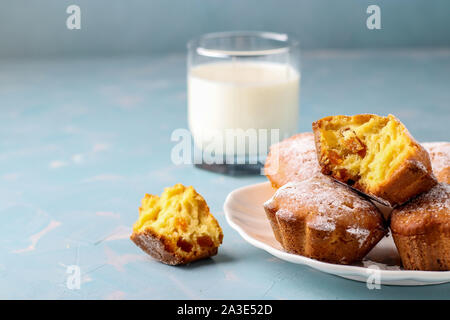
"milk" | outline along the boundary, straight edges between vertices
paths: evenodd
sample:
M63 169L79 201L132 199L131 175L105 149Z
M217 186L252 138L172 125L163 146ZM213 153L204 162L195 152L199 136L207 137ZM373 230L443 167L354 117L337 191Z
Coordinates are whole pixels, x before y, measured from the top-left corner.
M295 69L286 64L267 62L221 62L203 64L191 68L188 75L188 119L190 129L197 147L221 154L229 154L233 151L225 147L233 138L228 134L230 130L240 129L245 130L251 129L264 134L264 130L279 129L279 139L292 135L296 132L298 120L299 96L299 85L300 75ZM255 153L254 139L247 139L247 142L238 140L235 154ZM266 155L268 147L261 146L257 152ZM243 142L247 145L242 148ZM262 139L260 134L257 139Z

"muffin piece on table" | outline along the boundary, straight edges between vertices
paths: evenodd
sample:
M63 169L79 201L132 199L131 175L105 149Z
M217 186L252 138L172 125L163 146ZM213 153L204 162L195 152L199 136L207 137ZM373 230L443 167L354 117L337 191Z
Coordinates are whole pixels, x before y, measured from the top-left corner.
M393 238L400 255L402 262L404 268L412 270L425 270L446 271L450 270L450 185L444 183L440 183L428 192L421 195L404 205L394 210L392 214L390 227L392 232Z
M278 188L289 182L296 181L301 181L310 178L319 172L320 172L320 167L317 161L315 146L314 141L314 136L312 132L306 132L297 134L276 144L271 146L270 151L266 160L264 170L265 174L274 188Z
M432 188L437 182L432 170L428 152L411 136L406 128L393 114L386 117L366 114L351 116L330 116L319 120L313 123L318 161L324 173L388 205L395 206L404 203L413 197Z
M134 225L131 240L144 251L154 258L164 263L172 265L184 264L217 254L218 248L222 242L223 236L222 230L217 221L211 213L207 204L203 197L196 192L193 187L188 187L178 184L173 187L165 189L161 196L146 194L142 201L142 205L139 209L139 218Z
M432 168L434 173L437 178L438 182L442 182L450 184L450 142L428 142L421 145L429 152Z
M382 216L372 203L365 200L348 188L319 173L318 175L310 179L298 182L290 182L277 190L273 197L264 204L265 211L270 222L276 239L286 251L326 262L342 264L349 264L362 259L379 241L387 232Z

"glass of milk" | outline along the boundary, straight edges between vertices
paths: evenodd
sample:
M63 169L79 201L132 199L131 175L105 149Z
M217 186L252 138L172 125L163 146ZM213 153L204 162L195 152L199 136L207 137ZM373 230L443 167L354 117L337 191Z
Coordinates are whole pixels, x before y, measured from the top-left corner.
M268 32L255 32L240 31L207 34L188 42L188 121L195 147L194 164L199 167L228 174L237 174L260 173L270 145L296 133L299 115L299 85L300 81L299 58L300 53L298 42L288 35Z

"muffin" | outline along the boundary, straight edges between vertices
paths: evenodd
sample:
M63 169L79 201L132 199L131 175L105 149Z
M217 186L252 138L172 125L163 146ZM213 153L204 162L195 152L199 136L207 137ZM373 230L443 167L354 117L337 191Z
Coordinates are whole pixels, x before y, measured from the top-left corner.
M450 142L431 142L427 143L423 143L422 145L428 152L430 156L432 168L434 173L437 178L438 182L442 182L450 184Z
M298 182L290 182L278 189L271 199L264 204L264 208L271 225L275 238L281 245L288 252L327 262L342 264L349 264L362 259L379 241L387 232L382 216L372 203L365 200L348 188L319 173L310 179Z
M413 197L432 188L437 182L432 170L429 156L426 150L416 142L402 123L392 115L385 117L367 114L351 116L330 116L314 122L313 126L318 160L324 174L330 175L334 178L390 206L396 206L404 203Z
M264 172L274 188L278 188L291 181L301 181L310 178L321 171L317 159L314 141L314 136L312 132L306 132L297 134L276 144L271 146L264 168Z
M391 216L390 228L404 268L411 270L425 270L446 271L450 270L450 185L444 183L440 183L426 193L421 195L404 205L394 210Z
M164 263L172 265L184 264L217 254L218 248L222 242L223 236L222 230L217 221L211 213L207 204L203 197L196 192L193 187L186 187L181 184L177 184L173 187L165 189L161 196L146 194L139 209L139 218L133 226L133 232L130 238L137 246L154 258Z

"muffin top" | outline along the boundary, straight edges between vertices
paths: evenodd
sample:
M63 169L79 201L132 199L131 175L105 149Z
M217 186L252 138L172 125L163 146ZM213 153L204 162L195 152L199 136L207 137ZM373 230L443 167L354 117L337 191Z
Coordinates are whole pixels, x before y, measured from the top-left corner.
M330 178L321 174L318 174L310 179L298 182L291 182L278 189L272 198L267 201L264 205L267 210L276 211L276 214L286 220L295 219L304 219L308 227L312 229L331 232L338 228L343 228L351 233L364 235L373 229L383 225L383 220L381 215L373 204L358 195L346 186L336 182Z
M429 142L427 143L423 143L422 145L429 153L433 171L437 178L439 182L450 183L450 142Z
M438 172L442 170L447 167L450 167L450 142L429 142L421 144L429 153L432 164L433 170Z
M276 144L271 147L270 152L267 158L265 166L265 174L276 188L280 187L288 182L305 180L310 178L320 171L320 167L317 161L317 159L313 133L311 132L297 134Z
M404 205L394 210L391 217L391 230L396 233L404 235L416 235L423 234L435 231L450 233L450 185L443 183L439 183L428 192L420 195Z

